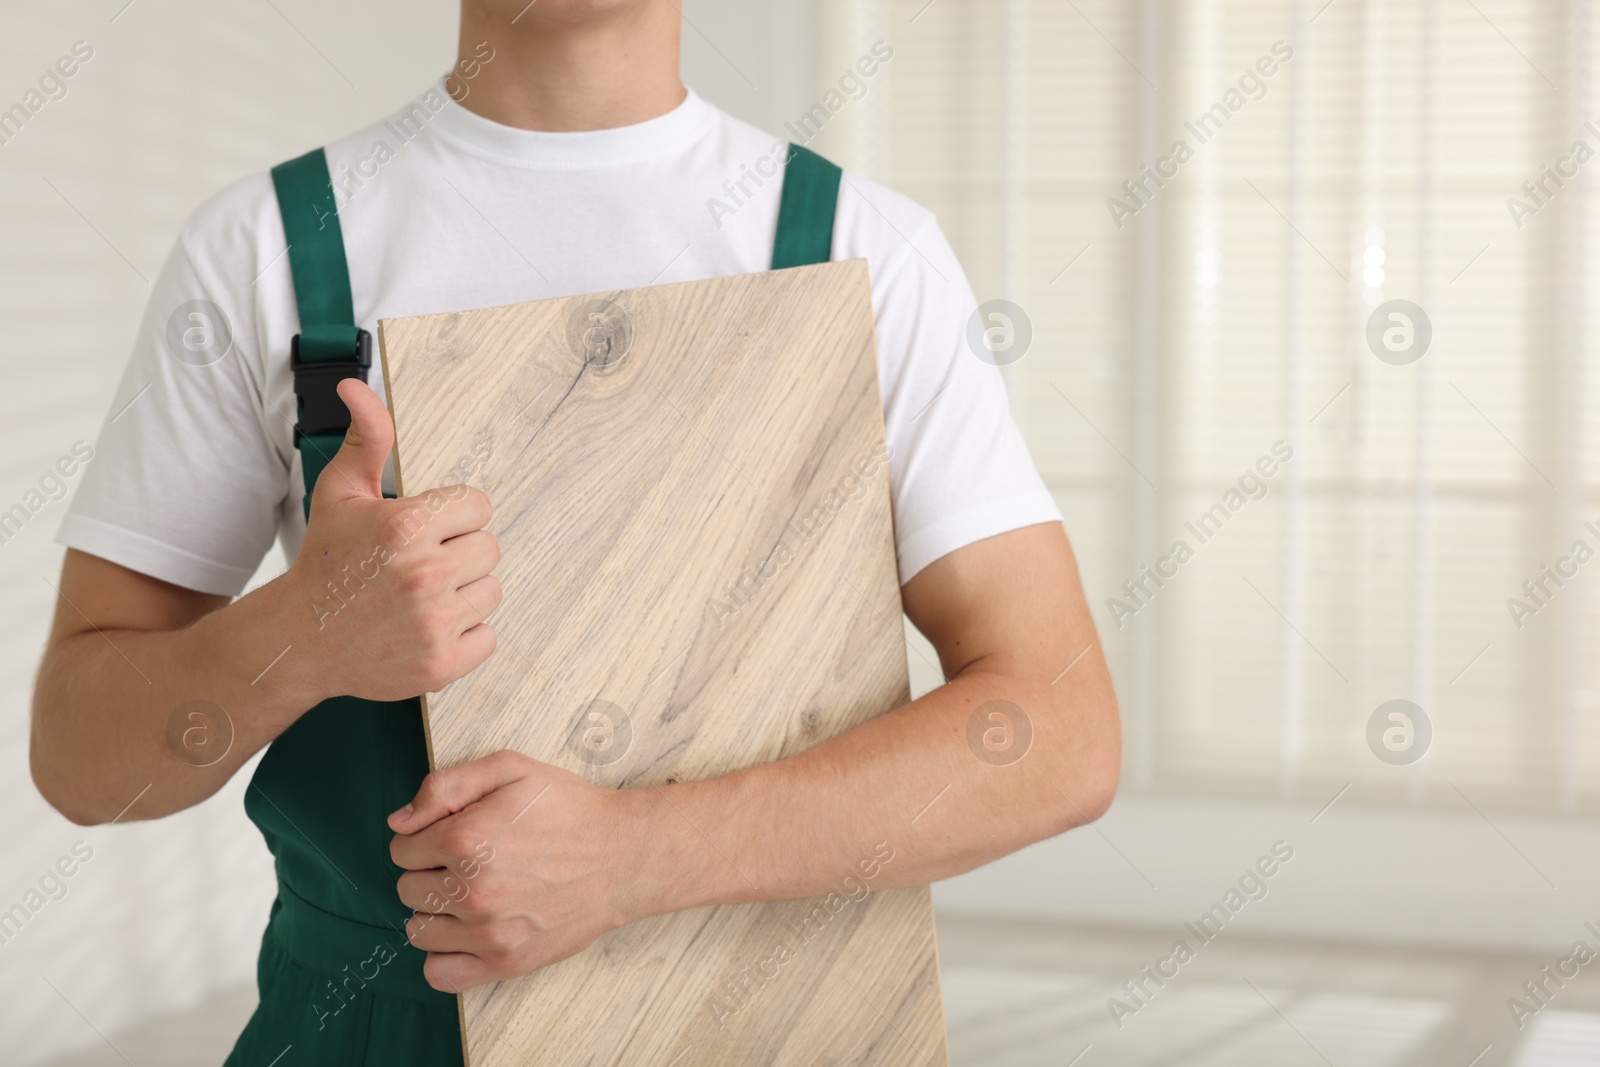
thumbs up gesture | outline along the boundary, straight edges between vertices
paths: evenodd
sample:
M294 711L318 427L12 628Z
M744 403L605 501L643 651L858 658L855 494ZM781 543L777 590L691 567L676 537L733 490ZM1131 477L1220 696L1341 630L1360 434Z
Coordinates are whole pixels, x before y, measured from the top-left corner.
M363 381L346 378L337 388L353 419L342 446L320 475L312 494L307 533L287 578L306 605L300 640L315 662L314 688L322 697L345 694L381 701L399 700L438 690L477 667L493 652L498 637L484 620L500 605L504 591L491 572L500 559L498 541L485 527L493 512L485 493L460 484L390 501L382 497L382 472L394 441L393 425L385 405Z

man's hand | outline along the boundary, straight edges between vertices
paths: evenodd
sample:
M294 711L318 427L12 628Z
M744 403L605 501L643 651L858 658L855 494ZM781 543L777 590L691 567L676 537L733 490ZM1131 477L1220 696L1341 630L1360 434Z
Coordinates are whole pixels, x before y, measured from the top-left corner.
M485 528L492 511L483 492L460 484L402 500L383 500L380 479L395 436L386 407L363 382L341 381L338 393L352 412L351 428L314 489L308 533L289 571L231 603L229 597L182 588L83 552L69 550L59 579L56 615L34 696L30 768L43 796L68 818L86 825L118 819L155 818L188 807L213 794L248 760L323 699L345 694L377 700L401 700L437 690L481 664L494 650L497 635L483 621L501 603L502 589L490 572L499 560L498 542ZM201 754L170 735L175 714L195 700L208 704L229 732Z
M381 476L394 439L392 420L376 394L363 382L348 378L337 387L353 418L343 444L321 474L313 492L307 534L287 579L296 591L288 610L299 613L296 645L310 653L303 674L316 700L341 693L385 702L437 691L482 663L495 650L496 634L484 621L499 605L504 593L491 572L500 559L498 540L484 528L492 513L487 496L474 487L455 485L392 501L382 498Z
M417 912L405 929L413 945L429 953L423 972L430 985L444 992L460 992L477 985L523 975L577 953L605 932L655 912L639 897L641 856L650 849L642 821L632 814L629 798L638 791L615 791L596 786L569 772L507 750L467 764L428 774L412 803L390 816L392 861L408 871L397 882L400 901Z

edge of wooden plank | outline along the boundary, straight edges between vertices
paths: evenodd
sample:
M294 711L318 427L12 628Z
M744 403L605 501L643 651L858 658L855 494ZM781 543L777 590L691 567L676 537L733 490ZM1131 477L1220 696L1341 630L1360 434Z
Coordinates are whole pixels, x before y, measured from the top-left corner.
M384 398L394 432L391 453L395 469L396 496L405 496L400 454L398 426L396 421L389 361L387 357L385 323L390 320L379 319L378 325L379 361L381 366L385 391ZM428 693L419 694L426 755L430 773L438 769L433 749L433 732L429 709ZM465 1023L464 1009L461 1008L463 1027ZM458 993L458 1009L460 1005L460 997Z

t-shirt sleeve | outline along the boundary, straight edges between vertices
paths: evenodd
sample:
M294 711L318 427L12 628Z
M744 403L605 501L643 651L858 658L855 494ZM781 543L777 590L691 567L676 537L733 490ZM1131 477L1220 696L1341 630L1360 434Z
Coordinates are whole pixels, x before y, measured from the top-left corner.
M124 372L77 493L55 537L59 543L186 588L230 597L240 593L272 544L287 491L289 463L266 426L253 278L260 256L259 188L242 183L210 201L186 224L155 283Z
M967 325L977 303L960 264L932 215L902 196L848 173L841 187L835 258L868 257L871 272L890 470L899 576L902 584L938 558L974 542L1029 525L1061 521L1061 512L1037 471L1010 411L1006 389L998 367L979 358L967 344Z

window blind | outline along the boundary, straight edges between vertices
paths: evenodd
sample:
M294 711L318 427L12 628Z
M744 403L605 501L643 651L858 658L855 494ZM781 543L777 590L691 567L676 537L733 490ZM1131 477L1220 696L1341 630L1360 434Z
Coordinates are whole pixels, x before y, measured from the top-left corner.
M1600 150L1600 110L1592 90L1593 15L1577 4L1220 0L1172 2L884 0L825 6L824 71L839 66L880 35L896 49L884 76L818 147L934 208L982 298L1005 297L1025 307L1034 325L1033 349L1007 372L1017 418L1067 521L1123 706L1129 789L1324 799L1351 782L1369 802L1460 804L1550 811L1591 809L1600 785L1593 641L1600 563L1572 559L1578 541L1600 558L1595 384L1587 333L1594 296L1592 191ZM1367 738L1373 712L1395 698L1415 702L1432 728L1426 756L1406 766L1383 761ZM1432 341L1413 362L1383 359L1368 338L1368 319L1397 299L1420 307Z

